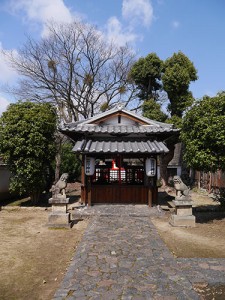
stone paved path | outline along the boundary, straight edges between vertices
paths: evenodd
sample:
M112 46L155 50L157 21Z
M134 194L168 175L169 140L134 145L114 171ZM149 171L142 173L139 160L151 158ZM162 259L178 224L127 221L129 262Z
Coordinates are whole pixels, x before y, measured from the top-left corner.
M88 299L119 300L117 299L126 300L130 299L134 300L149 299L158 300L162 299L167 300L172 300L199 299L199 297L192 288L192 283L201 282L225 282L225 260L211 259L177 259L173 257L159 236L155 228L150 219L151 215L157 213L157 209L149 209L146 207L134 207L114 206L105 208L97 207L87 209L83 214L90 215L94 214L81 242L78 247L70 267L59 289L55 294L54 299L75 299L84 300ZM78 214L83 215L81 210Z

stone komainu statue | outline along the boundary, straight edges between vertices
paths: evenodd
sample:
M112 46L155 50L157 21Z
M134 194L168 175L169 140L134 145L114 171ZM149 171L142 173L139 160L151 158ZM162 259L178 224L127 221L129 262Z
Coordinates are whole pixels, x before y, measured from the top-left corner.
M50 190L52 193L52 197L54 198L65 197L65 190L67 185L68 173L63 173L58 181L54 186L53 184Z
M189 198L189 191L190 191L188 187L185 185L180 177L181 176L174 176L173 179L174 185L176 192L176 196L179 198Z

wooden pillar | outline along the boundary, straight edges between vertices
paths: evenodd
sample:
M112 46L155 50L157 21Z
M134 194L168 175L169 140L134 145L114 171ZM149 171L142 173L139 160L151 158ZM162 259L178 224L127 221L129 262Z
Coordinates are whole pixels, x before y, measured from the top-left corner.
M152 203L155 205L159 204L158 203L158 188L155 184L153 187L152 194Z
M149 186L148 191L148 206L151 207L152 207L152 198L153 194L152 196L152 190L151 186Z
M82 160L81 175L81 202L86 204L86 196L85 198L86 193L85 180L85 172L84 168L85 164L84 160L85 162L85 157L86 156L82 155Z
M158 195L157 178L157 164L156 162L156 167L155 174L150 173L150 175L146 177L146 184L148 187L148 204L150 207L154 205L158 204ZM157 157L155 156L151 158L153 158L157 161ZM149 170L147 171L148 173L149 171ZM146 168L145 171L146 172ZM149 169L149 166L148 167ZM152 166L151 167L152 169Z
M158 193L157 178L158 177L157 170L158 172L157 166L157 162L156 164L156 174L154 178L153 179L153 204L158 205ZM156 161L157 161L157 157L155 157Z
M119 170L119 175L118 173L119 177L119 185L121 185L121 155L119 155L118 163L119 165L118 164Z
M157 179L158 175L157 162L157 156L155 156L156 162L156 171L155 175L152 179L152 204L154 205L158 205L158 194Z
M85 155L82 155L82 162L81 177L81 181L82 185L81 186L81 200L83 204L84 202L86 206L88 203L88 176L86 176L85 171Z
M148 205L150 206L157 205L158 203L158 189L156 185L156 181L155 178L150 178L149 180L148 197Z
M88 176L87 181L87 200L88 206L91 206L91 180L90 176Z

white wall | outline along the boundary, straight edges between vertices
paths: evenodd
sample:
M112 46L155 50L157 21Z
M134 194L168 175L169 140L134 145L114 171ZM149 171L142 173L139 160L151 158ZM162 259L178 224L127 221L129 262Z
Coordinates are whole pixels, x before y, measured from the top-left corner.
M118 121L118 116L113 117L108 119L104 122L103 121L103 125L117 125L119 124ZM121 122L120 124L123 125L136 125L136 122L132 120L129 118L127 118L123 116L121 116Z

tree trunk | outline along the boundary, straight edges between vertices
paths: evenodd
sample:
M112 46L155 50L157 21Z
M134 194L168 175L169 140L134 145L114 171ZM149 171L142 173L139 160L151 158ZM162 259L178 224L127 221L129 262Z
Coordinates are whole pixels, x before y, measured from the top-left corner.
M31 201L32 205L37 205L40 199L40 197L41 191L39 190L37 191L33 191L30 197L31 197Z
M60 149L57 149L57 152L55 158L55 182L57 182L58 181L60 177L60 173L61 159L61 153Z
M167 146L170 151L168 153L164 154L163 154L159 157L160 165L160 175L162 183L162 187L166 187L168 184L168 176L167 167L170 161L173 159L175 147L175 144L167 144Z
M55 164L55 182L57 182L59 180L60 176L61 158L62 147L63 141L65 138L61 133L57 132L56 135L56 147Z
M212 175L211 171L209 171L209 175L208 188L208 193L211 193L212 191Z
M196 171L192 168L190 168L189 176L190 178L191 184L192 186L195 185L195 179Z

